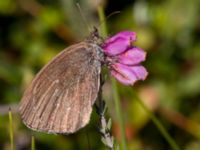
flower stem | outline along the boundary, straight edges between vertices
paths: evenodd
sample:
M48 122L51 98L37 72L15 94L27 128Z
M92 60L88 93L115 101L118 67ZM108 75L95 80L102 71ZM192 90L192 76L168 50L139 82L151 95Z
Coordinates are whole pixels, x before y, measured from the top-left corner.
M112 84L114 97L115 105L115 109L117 114L117 118L119 122L120 127L121 139L121 144L122 150L127 150L126 138L125 137L125 132L123 120L121 108L119 95L118 92L118 88L116 82L116 80L114 79L112 79ZM100 19L101 25L101 32L103 37L106 37L108 35L107 32L106 21L103 7L101 6L99 6L98 9L98 14Z
M103 7L101 5L99 6L98 7L98 13L100 21L100 24L102 37L106 37L107 35L107 30L105 16Z
M100 83L100 87L98 95L98 99L95 104L97 115L98 113L100 120L99 118L100 122L99 131L101 134L101 140L105 146L107 146L110 150L114 150L114 139L111 133L111 119L110 119L107 121L105 117L106 107L105 102L102 97L102 87L104 83L104 79L103 79L101 74Z
M180 150L179 146L177 144L172 137L171 137L162 124L156 117L143 102L137 95L138 94L134 94L135 96L135 98L137 101L146 112L150 117L153 122L156 126L160 132L169 144L173 150Z
M120 129L121 139L121 144L122 150L127 150L126 138L125 134L124 121L122 116L122 112L120 102L120 98L118 92L118 87L115 79L113 78L111 79L112 83L114 97L115 107L117 118L119 122Z
M11 108L9 108L9 130L10 138L11 150L14 150L14 144L13 131L13 122L12 115Z

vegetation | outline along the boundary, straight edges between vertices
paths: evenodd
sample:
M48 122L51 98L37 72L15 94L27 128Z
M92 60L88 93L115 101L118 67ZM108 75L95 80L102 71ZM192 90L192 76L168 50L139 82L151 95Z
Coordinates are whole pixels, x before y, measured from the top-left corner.
M171 149L192 150L200 150L200 39L200 0L194 0L187 1L177 0L159 0L141 1L119 0L101 1L101 3L94 3L97 1L81 0L77 1L69 0L62 0L58 1L48 0L0 0L0 113L0 149L4 150L13 149L57 150L88 149L103 150L107 148L100 142L101 138L97 128L99 120L97 114L93 112L89 125L73 135L53 135L32 131L24 126L17 111L17 107L24 90L38 71L53 57L59 52L70 45L83 40L89 33L84 20L80 14L75 2L79 2L83 13L89 26L95 26L102 29L103 36L106 36L105 21L99 21L98 11L105 11L106 16L116 11L121 11L121 13L113 15L106 20L108 36L114 34L120 31L127 30L136 31L138 40L135 44L147 51L147 59L143 64L147 69L149 74L146 80L137 82L134 86L126 86L114 81L109 76L103 88L103 96L106 102L108 108L106 114L108 118L112 117L112 132L116 142L120 144L121 148L125 147L129 150L141 150L145 149L154 150L167 150ZM116 111L119 107L115 107L116 102L115 100L118 96L120 104L120 115ZM122 140L124 136L120 133L122 125L124 128L126 141ZM11 112L8 111L10 106ZM113 93L113 89L117 93Z

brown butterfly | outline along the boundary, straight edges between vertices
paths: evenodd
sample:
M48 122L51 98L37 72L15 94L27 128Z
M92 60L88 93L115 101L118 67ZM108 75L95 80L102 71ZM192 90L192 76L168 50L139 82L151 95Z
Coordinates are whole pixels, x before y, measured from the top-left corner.
M100 86L100 76L102 63L104 59L104 55L101 48L102 40L98 33L97 28L85 41L71 46L65 49L56 56L46 65L41 69L25 92L23 96L21 101L19 110L23 121L26 126L34 130L46 132L51 133L73 133L85 126L89 122L93 104L97 98Z

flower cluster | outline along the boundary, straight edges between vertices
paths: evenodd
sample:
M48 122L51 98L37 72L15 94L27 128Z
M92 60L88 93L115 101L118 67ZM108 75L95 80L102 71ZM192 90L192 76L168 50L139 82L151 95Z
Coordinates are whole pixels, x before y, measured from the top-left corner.
M132 42L136 41L136 33L134 32L127 31L123 31L107 39L102 47L106 56L106 58L108 65L110 69L111 75L115 77L118 81L126 85L132 85L138 80L144 80L146 77L148 73L146 70L140 63L144 61L146 57L146 52L140 48L133 46L132 47Z

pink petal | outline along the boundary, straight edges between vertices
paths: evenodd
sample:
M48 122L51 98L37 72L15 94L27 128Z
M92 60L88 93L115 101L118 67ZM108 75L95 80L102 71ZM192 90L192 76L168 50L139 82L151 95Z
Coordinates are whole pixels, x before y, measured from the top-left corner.
M126 31L122 31L124 32L119 32L119 33L106 40L104 45L102 47L107 55L114 56L119 54L123 52L129 47L131 46L131 42L135 41L136 39L136 33L134 32Z
M115 77L119 82L125 85L133 85L135 83L136 79L135 77L135 82L133 79L131 80L123 77L121 74L114 70L111 70L111 75Z
M136 74L132 71L130 67L119 63L116 63L112 65L111 75L112 75L120 82L126 85L133 85L137 79Z
M114 56L124 52L130 45L130 42L127 40L123 38L117 38L113 41L108 43L105 43L103 47L102 47L105 53L110 56Z
M119 62L126 65L134 65L139 63L145 60L146 58L146 52L143 50L139 48L135 47L134 47L132 48L131 48L126 51L118 56L118 62Z
M148 73L147 73L146 69L142 66L128 66L118 63L116 63L112 65L111 74L113 76L120 82L123 84L128 85L132 85L138 80L144 80L146 77Z
M130 66L131 69L135 74L138 80L145 80L148 74L148 73L145 67L144 67L140 65L136 66Z
M131 42L135 41L136 39L136 33L131 31L123 31L121 32L120 32L106 40L106 43L109 43L114 41L119 38L122 38Z

